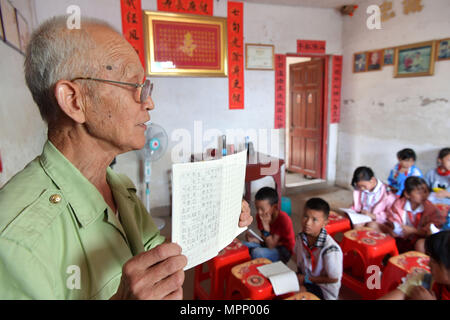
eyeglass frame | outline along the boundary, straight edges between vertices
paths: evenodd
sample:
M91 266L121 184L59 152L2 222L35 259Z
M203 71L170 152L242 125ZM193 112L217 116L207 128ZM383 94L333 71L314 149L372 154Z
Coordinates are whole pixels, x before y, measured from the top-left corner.
M140 103L145 103L146 100L151 96L153 89L153 82L150 81L150 79L146 78L142 84L136 83L123 82L119 81L103 79L90 77L78 77L73 79L70 81L81 80L90 80L102 82L107 83L119 84L124 85L132 86L136 88L141 88L140 99ZM146 83L149 83L149 89L148 94L146 94L143 99L143 92L146 92L142 89L145 87Z

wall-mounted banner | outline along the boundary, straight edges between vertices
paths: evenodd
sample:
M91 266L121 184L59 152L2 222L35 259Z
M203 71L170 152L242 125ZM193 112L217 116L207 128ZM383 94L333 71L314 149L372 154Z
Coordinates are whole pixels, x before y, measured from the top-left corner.
M142 11L141 0L121 0L122 27L122 31L124 36L137 52L145 70L145 62L144 41L143 34Z
M157 11L164 11L180 13L184 13L204 15L208 15L213 16L213 0L157 0Z
M229 89L229 109L244 109L244 60L243 56L244 52L243 39L243 3L237 2L228 2L228 12L227 16L228 28L228 67Z
M331 91L332 89L331 96L331 108L330 123L339 123L340 119L341 94L342 75L343 59L342 55L334 55L332 58L332 74Z
M276 129L285 128L285 123L286 89L286 55L276 54L275 57L275 115L275 119L274 128Z
M326 50L326 41L314 40L297 40L297 53L306 54L314 53L315 54L325 54Z

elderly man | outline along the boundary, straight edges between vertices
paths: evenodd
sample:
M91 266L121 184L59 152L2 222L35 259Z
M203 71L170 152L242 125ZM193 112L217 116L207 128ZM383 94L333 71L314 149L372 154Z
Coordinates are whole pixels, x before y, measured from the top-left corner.
M43 118L48 124L48 138L41 155L31 162L0 190L0 299L181 299L186 258L177 244L165 242L136 194L135 186L127 177L113 172L108 166L118 154L143 148L145 141L145 123L150 119L148 111L155 107L151 98L152 84L147 80L143 82L145 74L136 52L122 36L105 23L91 19L83 20L81 30L66 29L66 17L57 17L46 22L33 33L26 55L25 68L26 81ZM243 203L239 226L248 226L252 220L248 204Z

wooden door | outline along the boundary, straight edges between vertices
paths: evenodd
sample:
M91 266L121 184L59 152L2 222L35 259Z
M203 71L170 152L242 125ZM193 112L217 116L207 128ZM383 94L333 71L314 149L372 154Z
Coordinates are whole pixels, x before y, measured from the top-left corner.
M299 63L290 65L290 85L289 130L289 165L288 170L317 178L321 176L322 159L323 123L323 97L324 59L318 59L312 61Z

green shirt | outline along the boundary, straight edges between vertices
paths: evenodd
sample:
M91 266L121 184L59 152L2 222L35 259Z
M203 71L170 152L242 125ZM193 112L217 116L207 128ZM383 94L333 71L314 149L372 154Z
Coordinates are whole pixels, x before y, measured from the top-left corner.
M118 208L119 218L113 213L99 192L55 147L51 142L47 141L44 147L42 155L31 162L20 172L13 177L0 191L0 299L109 299L116 292L120 282L122 267L124 263L137 254L163 243L165 239L160 234L147 211L137 196L134 184L126 176L114 173L109 167L107 171L107 181L111 188Z

